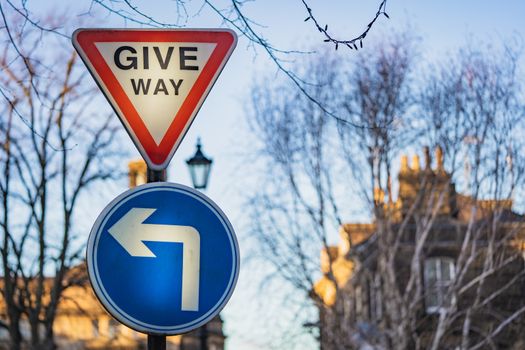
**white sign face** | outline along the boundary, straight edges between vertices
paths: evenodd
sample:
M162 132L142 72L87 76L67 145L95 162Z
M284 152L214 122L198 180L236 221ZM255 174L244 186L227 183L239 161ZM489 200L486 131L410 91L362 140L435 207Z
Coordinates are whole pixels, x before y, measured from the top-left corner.
M106 63L110 68L138 113L156 144L160 144L165 135L167 130L174 120L176 113L181 107L217 44L211 43L139 43L112 42L110 43L95 43Z
M192 122L196 114L236 45L236 34L229 30L162 30L80 29L73 34L73 44L125 127L150 168L154 170L161 170L166 167Z

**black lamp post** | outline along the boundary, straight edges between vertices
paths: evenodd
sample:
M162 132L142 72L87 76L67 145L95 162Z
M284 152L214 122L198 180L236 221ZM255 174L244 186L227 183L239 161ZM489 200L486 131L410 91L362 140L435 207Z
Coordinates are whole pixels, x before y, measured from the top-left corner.
M186 160L190 173L194 189L206 189L213 160L206 157L203 153L201 149L201 143L199 138L196 146L197 148L195 154L190 159Z
M196 150L195 154L190 159L186 160L190 173L194 189L206 189L213 160L206 157L201 150L202 146L201 146L200 137L197 141ZM200 350L208 350L208 333L207 324L203 324L200 329Z

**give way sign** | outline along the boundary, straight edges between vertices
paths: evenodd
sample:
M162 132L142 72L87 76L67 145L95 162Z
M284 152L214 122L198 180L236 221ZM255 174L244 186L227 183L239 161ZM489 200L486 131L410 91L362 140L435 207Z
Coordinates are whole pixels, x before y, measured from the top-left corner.
M237 37L233 31L224 29L79 29L73 33L73 44L96 81L122 122L150 169L159 170L166 168L206 97L236 45Z

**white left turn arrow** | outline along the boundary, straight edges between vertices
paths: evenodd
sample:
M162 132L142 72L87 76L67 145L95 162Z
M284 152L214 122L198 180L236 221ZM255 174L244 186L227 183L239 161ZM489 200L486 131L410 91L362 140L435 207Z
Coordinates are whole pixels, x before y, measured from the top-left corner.
M142 223L158 209L149 208L132 208L108 230L109 232L126 251L133 257L148 257L155 258L155 255L142 241L183 243L182 297L181 306L182 311L198 311L199 301L200 246L200 234L194 227L177 225L149 224Z

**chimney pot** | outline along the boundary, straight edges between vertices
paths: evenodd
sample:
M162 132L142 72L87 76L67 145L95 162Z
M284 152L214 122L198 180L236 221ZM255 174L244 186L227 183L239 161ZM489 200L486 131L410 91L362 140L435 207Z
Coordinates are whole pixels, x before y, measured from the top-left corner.
M404 155L401 158L401 172L405 172L409 170L408 160L408 156Z
M412 164L412 169L417 172L418 171L420 170L420 166L419 157L418 155L414 155L413 157Z
M437 170L443 170L443 152L441 147L439 146L437 146L435 151L437 164Z
M424 149L425 164L425 168L426 170L430 170L431 168L431 159L429 147L425 146Z

